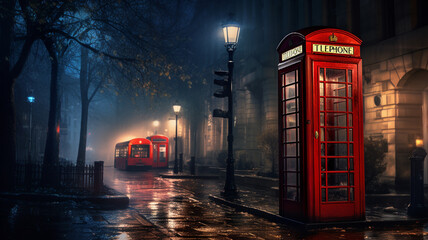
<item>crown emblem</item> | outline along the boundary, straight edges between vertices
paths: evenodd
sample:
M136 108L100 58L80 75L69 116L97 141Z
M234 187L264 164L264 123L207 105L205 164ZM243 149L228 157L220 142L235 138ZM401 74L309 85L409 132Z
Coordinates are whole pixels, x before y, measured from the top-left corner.
M329 41L332 42L337 42L338 39L337 36L333 35L335 34L333 32L332 35L329 36Z

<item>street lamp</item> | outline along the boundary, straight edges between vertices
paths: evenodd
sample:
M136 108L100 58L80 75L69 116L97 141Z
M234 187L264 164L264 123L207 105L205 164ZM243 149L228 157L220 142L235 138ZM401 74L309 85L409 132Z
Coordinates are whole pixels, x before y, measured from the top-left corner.
M223 30L225 42L225 46L228 53L228 64L227 81L224 82L227 83L228 89L225 91L228 97L228 110L227 114L217 114L222 117L227 116L228 120L228 135L227 139L228 143L228 153L226 173L226 180L224 188L224 194L230 196L236 195L237 191L235 183L234 174L233 142L233 129L234 125L233 104L232 84L233 80L233 66L234 68L233 55L239 38L240 28L238 24L234 23L231 23L223 25ZM223 73L217 71L217 75L222 75Z
M155 120L155 122L154 120L152 124L155 129L154 134L157 134L157 128L160 124L161 123L157 120Z
M175 104L174 106L173 104L173 109L176 116L176 120L175 137L175 156L174 167L173 171L175 175L176 174L178 173L178 169L177 152L178 154L177 148L177 144L178 140L177 136L178 120L178 115L181 109L181 106L177 104Z
M30 164L31 160L31 151L32 133L32 103L35 102L35 97L33 95L33 90L31 90L31 92L27 99L30 104L29 124L29 138L28 155L28 161Z

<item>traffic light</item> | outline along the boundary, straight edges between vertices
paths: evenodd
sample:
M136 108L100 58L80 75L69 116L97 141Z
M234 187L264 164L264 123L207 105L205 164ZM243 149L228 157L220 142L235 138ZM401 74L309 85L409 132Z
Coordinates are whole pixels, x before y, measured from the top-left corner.
M223 98L229 96L230 92L230 84L228 80L226 79L215 79L214 82L214 84L218 85L223 87L223 89L218 89L218 90L214 92L214 96L219 98ZM227 77L229 73L226 71L215 71L214 73L218 76L223 77Z
M213 117L218 117L227 118L229 117L229 113L226 111L224 111L220 109L214 109L213 112Z
M214 71L215 75L222 77L224 79L215 79L213 84L221 86L224 88L216 90L213 95L216 97L220 98L229 97L231 96L231 86L230 82L228 78L229 77L229 73L228 71L224 71L218 70L220 71ZM220 109L214 109L213 113L213 117L218 117L227 118L230 116L229 115L228 111L224 111Z

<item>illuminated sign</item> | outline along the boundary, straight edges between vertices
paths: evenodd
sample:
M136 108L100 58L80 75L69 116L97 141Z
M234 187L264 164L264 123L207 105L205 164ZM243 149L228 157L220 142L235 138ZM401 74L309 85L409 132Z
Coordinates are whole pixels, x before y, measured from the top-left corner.
M354 53L354 47L346 46L325 45L322 44L313 44L313 49L312 47L313 52L326 53L340 54L349 55L353 55Z
M284 61L300 54L303 52L303 48L301 44L300 46L298 46L294 48L283 53L282 54L282 61Z
M166 152L166 147L161 147L159 148L160 152Z

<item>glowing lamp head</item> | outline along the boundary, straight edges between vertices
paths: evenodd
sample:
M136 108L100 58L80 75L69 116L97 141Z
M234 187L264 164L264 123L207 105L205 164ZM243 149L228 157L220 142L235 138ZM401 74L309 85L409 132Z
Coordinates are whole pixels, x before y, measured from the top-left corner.
M231 45L233 46L237 44L239 38L240 28L238 24L234 23L231 23L223 25L223 32L226 46Z
M154 122L153 120L153 125L154 127L158 127L160 124L160 122L156 120Z
M416 147L423 147L423 140L418 138L418 139L415 140Z
M35 97L33 96L28 96L27 98L28 102L33 103L35 101Z
M181 110L181 106L177 104L175 104L174 106L173 104L173 109L175 114L177 115L180 111Z

